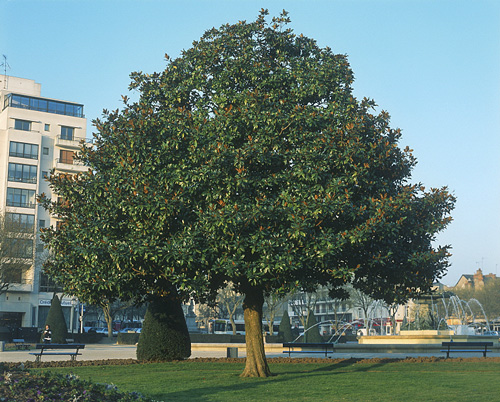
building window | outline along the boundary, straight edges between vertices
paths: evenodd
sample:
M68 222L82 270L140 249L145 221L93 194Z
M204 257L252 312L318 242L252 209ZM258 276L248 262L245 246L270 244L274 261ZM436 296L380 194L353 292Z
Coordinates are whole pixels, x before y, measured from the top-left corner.
M15 119L15 124L14 128L18 130L29 131L31 131L31 121L22 120L18 119Z
M39 228L45 228L45 220L39 220Z
M8 256L12 257L23 258L33 258L33 239L13 238L7 238L6 241L7 248L7 252Z
M47 147L43 147L43 155L49 155L49 148Z
M7 107L13 107L39 111L51 113L60 114L78 117L84 117L83 110L83 105L39 98L10 93L5 96L4 109Z
M12 232L34 233L34 221L35 217L34 215L15 213L11 213L7 212L5 215L5 222L7 231Z
M45 273L41 273L40 280L40 286L39 291L42 292L60 292L64 289L60 286L54 281L48 277Z
M69 164L73 164L74 154L74 152L73 151L69 151L61 150L60 153L60 162L63 163Z
M26 158L31 159L38 159L38 145L26 143L16 142L11 141L9 149L9 156L16 157Z
M35 191L26 189L10 188L10 186L7 190L7 206L19 207L30 208L35 208Z
M61 139L69 140L73 140L74 136L74 129L73 127L61 126Z
M48 179L49 178L49 174L48 171L42 171L42 176L44 179Z
M2 277L0 278L1 282L12 284L16 283L17 284L21 284L26 282L24 279L25 273L29 270L31 266L26 264L19 264L5 264L4 268L2 271Z
M36 185L37 179L37 166L13 163L9 163L8 174L8 180L11 181L29 183L35 183Z
M45 124L45 128L44 126L45 131L50 131L50 124Z

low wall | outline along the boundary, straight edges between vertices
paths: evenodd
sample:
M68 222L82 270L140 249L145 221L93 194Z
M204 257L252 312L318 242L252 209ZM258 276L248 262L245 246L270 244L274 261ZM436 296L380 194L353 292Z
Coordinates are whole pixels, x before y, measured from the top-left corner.
M497 346L499 343L499 337L493 336L456 335L388 335L386 336L362 336L358 338L358 343L361 345L400 345L423 344L429 345L434 344L441 345L442 342L450 341L450 340L463 342L486 341L492 342Z

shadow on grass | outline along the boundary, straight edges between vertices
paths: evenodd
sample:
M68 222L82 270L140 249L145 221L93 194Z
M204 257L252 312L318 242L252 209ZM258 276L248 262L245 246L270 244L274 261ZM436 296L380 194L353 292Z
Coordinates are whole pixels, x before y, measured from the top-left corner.
M239 383L234 383L227 385L223 385L199 387L195 384L187 390L169 392L154 394L150 394L151 398L157 399L182 401L192 401L238 400L238 394L245 395L250 395L258 389L262 387L272 387L275 391L287 389L291 384L295 384L299 378L303 380L305 376L312 378L338 376L358 372L364 372L376 369L392 362L390 359L380 360L375 363L364 362L361 365L359 359L347 359L340 362L333 363L323 367L315 367L308 370L306 363L297 364L297 370L288 370L283 372L277 371L273 371L273 362L270 363L271 369L273 376L265 378L238 378ZM225 395L230 394L233 396L225 399L218 399ZM274 363L277 369L280 363ZM273 396L279 398L278 394L274 393ZM300 394L295 396L300 399ZM274 391L270 390L271 395Z

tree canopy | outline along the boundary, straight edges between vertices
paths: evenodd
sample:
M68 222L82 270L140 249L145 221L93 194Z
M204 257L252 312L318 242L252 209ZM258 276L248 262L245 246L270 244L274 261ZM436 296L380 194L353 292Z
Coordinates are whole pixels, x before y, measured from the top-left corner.
M345 56L320 47L313 39L292 33L286 13L267 22L265 9L254 22L242 22L209 30L176 60L168 58L164 72L151 74L133 73L131 87L141 95L135 103L124 97L124 109L106 113L102 119L96 121L95 147L82 149L82 160L90 166L89 172L75 177L52 177L53 188L67 200L67 205L45 204L64 219L62 231L47 231L44 238L56 252L51 275L81 285L84 277L88 282L89 293L108 292L139 298L176 289L202 299L214 298L217 290L232 281L235 290L245 296L244 306L247 336L247 365L243 375L269 375L262 342L262 305L265 293L295 289L312 290L320 283L334 290L349 283L373 297L391 302L428 289L448 266L449 246L433 247L434 236L448 225L455 200L445 188L427 190L420 184L410 184L411 172L416 162L409 149L399 149L400 130L391 128L387 112L377 112L373 100L357 100L352 93L353 74Z

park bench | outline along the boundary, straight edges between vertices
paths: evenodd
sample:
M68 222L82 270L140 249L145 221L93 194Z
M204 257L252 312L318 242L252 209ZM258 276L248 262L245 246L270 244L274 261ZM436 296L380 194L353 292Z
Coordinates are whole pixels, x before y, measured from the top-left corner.
M28 350L30 347L30 345L26 343L24 339L13 339L13 343L15 344L16 350Z
M334 343L283 343L283 348L288 348L288 350L284 350L283 353L288 353L290 358L292 353L324 353L327 358L329 353L334 353ZM300 351L295 349L300 348Z
M492 352L487 348L493 346L493 342L457 342L452 341L448 342L442 342L442 348L441 352L446 352L446 358L449 358L450 353L459 352L465 353L474 352L479 353L483 353L483 357L486 357L487 352Z
M78 352L80 349L84 349L85 345L83 344L63 344L45 343L40 344L36 344L35 349L40 351L29 353L36 357L36 362L40 362L42 355L66 355L70 356L70 361L75 361L77 356L82 354ZM52 350L60 350L55 352Z

